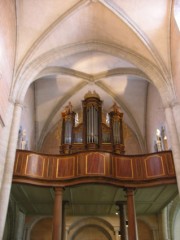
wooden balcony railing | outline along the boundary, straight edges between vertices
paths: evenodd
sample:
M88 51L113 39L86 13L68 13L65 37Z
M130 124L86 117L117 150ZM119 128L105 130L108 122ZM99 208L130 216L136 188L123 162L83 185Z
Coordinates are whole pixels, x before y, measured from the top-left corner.
M114 185L122 187L146 187L164 184L176 183L176 179L172 153L171 151L161 152L144 155L136 155L128 156L95 151L89 152L83 152L70 155L51 155L43 154L27 151L17 150L14 168L13 182L18 183L25 183L43 186L55 186L53 187L62 186L60 187L70 186L82 183L101 183Z

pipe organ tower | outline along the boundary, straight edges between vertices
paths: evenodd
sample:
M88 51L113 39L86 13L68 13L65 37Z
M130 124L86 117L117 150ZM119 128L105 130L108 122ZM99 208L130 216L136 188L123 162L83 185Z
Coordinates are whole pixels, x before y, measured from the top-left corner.
M69 154L78 152L92 150L90 151L97 150L104 151L121 154L125 153L123 134L123 114L115 103L112 107L112 110L106 114L102 112L102 105L103 103L98 94L94 90L93 92L89 91L84 97L84 99L82 102L82 117L80 121L77 120L78 113L75 113L73 110L70 101L69 104L62 113L63 122L62 123L62 129L60 150L60 154Z

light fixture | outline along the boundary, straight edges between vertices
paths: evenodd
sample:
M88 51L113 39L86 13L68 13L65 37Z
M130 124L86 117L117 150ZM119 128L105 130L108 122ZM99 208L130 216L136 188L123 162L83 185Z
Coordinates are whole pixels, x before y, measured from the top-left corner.
M126 227L128 227L128 220L126 220Z

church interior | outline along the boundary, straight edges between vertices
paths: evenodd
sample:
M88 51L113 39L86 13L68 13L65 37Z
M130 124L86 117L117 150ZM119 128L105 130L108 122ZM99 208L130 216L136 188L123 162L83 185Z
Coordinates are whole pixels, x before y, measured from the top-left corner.
M180 0L129 0L123 1L117 0L0 0L0 239L5 240L152 240L179 240L180 232L180 95Z

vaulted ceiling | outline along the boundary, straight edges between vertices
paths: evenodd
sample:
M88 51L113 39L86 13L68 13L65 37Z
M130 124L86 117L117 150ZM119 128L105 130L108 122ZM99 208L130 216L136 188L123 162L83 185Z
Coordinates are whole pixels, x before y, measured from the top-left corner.
M154 79L150 79L150 72L146 71L147 66L162 76L170 74L169 55L170 44L169 41L170 31L171 1L167 1L161 0L157 1L133 0L124 1L112 0L81 0L61 1L57 0L51 1L47 0L29 1L16 0L17 16L17 52L16 65L17 79L22 79L27 85L36 80L35 85L35 95L36 115L35 113L37 145L40 148L45 137L49 131L59 119L60 113L69 100L75 109L80 108L81 102L85 93L89 90L94 90L99 93L100 97L104 101L103 106L104 110L108 111L115 101L119 105L124 113L124 119L126 123L134 132L141 145L142 150L144 152L146 111L147 101L147 93L149 84L154 84ZM20 87L25 85L20 83Z

